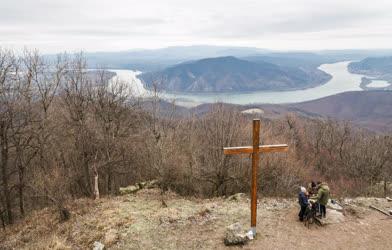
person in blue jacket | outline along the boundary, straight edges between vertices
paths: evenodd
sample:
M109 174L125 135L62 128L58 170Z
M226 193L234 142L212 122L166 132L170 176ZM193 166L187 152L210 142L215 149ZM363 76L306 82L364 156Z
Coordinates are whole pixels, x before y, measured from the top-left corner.
M299 202L300 206L300 211L298 215L300 221L303 221L306 210L309 204L307 195L307 191L305 187L300 187L300 191L298 197Z

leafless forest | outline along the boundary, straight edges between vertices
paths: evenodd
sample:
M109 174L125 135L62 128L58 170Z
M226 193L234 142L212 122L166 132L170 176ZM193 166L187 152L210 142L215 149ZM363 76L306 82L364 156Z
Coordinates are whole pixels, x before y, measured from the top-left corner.
M65 205L67 200L85 197L97 199L101 196L116 195L119 188L140 181L157 179L163 191L170 189L182 195L207 197L227 195L240 192L248 192L250 183L250 157L224 156L222 146L251 145L251 118L262 118L262 143L289 143L289 153L262 155L258 182L261 195L276 196L292 196L299 185L311 180L323 180L329 182L333 196L382 195L389 191L387 183L392 178L392 135L378 134L352 127L349 123L301 117L294 114L271 121L254 115L244 115L235 108L222 104L211 105L210 111L202 115L175 115L177 107L161 110L159 94L144 100L131 96L126 84L119 82L109 84L110 73L104 70L88 71L84 55L60 55L53 61L46 60L33 50L19 54L6 50L0 50L0 143L1 147L0 166L0 213L4 224L11 224L31 211L49 205L58 207L62 219L67 219L70 212Z

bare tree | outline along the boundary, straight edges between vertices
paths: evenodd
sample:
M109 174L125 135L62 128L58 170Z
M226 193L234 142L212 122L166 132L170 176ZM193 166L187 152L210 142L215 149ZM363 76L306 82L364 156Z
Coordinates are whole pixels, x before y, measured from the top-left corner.
M94 180L94 190L95 198L99 198L99 171L104 171L107 177L106 188L108 193L112 192L112 186L114 170L119 166L127 162L127 157L124 156L125 147L123 140L130 139L132 124L129 120L129 109L131 109L130 102L130 92L129 87L126 83L116 80L109 82L108 77L108 72L104 70L97 71L95 86L91 88L90 97L96 126L91 129L96 132L95 135L100 146L96 148L93 166Z
M17 97L18 90L14 85L19 73L19 69L17 59L11 51L1 49L0 52L0 135L1 157L0 165L1 163L2 185L3 190L2 200L7 216L8 223L13 223L13 217L10 184L10 150L11 148L9 135L13 118L15 114L12 109L14 103Z
M66 116L67 124L73 132L72 135L77 157L73 162L74 168L78 168L78 162L81 162L83 171L81 178L77 176L79 187L83 190L86 195L91 196L93 192L91 181L90 166L95 155L95 151L94 147L95 143L87 125L89 113L89 108L90 104L89 93L92 87L92 83L87 74L87 64L82 54L79 54L69 63L62 86L63 95L63 100L66 110Z

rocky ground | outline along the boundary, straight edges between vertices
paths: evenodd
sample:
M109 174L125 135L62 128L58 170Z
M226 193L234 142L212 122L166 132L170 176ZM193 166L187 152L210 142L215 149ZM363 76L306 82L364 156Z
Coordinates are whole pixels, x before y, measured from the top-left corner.
M160 191L156 189L143 189L136 193L94 201L86 199L79 200L68 205L72 212L71 220L60 224L54 209L49 208L32 213L24 220L0 232L0 249L91 249L99 243L110 249L224 249L228 248L261 249L391 249L392 219L375 210L369 209L369 204L388 211L392 208L392 202L379 198L358 198L341 200L344 210L342 214L332 210L328 210L329 221L322 227L312 225L309 229L297 220L298 209L296 199L261 198L258 205L258 235L255 239L242 246L227 247L224 243L226 227L238 221L247 230L250 217L249 200L244 194L228 198L201 199L180 197L170 192L165 195L166 207L162 205Z

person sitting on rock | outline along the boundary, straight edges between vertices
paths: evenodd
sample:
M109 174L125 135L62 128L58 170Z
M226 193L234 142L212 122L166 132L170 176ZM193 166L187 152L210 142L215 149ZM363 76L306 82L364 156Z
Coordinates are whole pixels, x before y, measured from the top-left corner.
M321 215L322 219L326 217L326 206L328 202L330 194L330 190L327 184L323 182L318 182L317 185L317 190L318 190L316 198L318 206L319 206L319 211Z
M303 221L305 214L307 208L309 204L307 194L308 196L307 191L305 187L300 187L300 191L298 197L299 202L300 206L300 211L298 215L300 221Z

